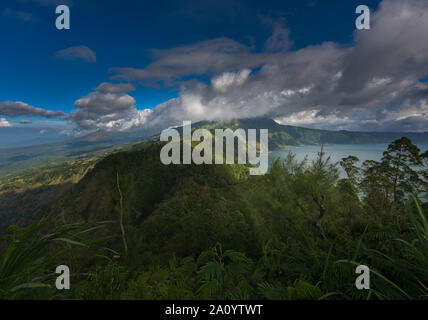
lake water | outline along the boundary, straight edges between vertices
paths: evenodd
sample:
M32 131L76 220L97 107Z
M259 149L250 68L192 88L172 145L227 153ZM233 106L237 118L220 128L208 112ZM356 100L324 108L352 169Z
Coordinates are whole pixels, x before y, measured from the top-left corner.
M342 144L340 145L324 145L324 151L326 156L330 156L332 162L339 162L341 159L351 155L358 157L360 159L359 166L366 160L373 160L377 161L381 160L383 152L387 150L388 144L350 144L348 145ZM289 152L293 152L296 156L296 160L302 161L306 155L310 164L317 156L321 149L321 146L298 146L296 147L286 147L272 151L269 158L270 162L279 158L284 159ZM422 145L418 144L419 149L423 152L428 150L428 145ZM340 173L343 177L343 172Z

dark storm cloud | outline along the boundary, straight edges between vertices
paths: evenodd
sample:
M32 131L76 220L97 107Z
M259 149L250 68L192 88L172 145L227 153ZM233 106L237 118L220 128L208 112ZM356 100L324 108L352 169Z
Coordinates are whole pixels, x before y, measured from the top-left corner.
M267 62L264 55L251 54L249 47L231 39L223 37L174 48L169 50L151 50L151 55L155 61L143 69L129 68L112 68L111 71L116 74L111 79L118 79L130 81L138 81L144 84L162 84L167 86L176 85L176 81L181 79L186 76L192 76L216 74L227 70L248 67L257 67Z
M389 79L391 93L398 89L398 93L408 88L420 79L428 74L428 2L423 0L400 1L394 0L392 1L383 1L378 12L372 15L373 28L369 31L355 32L356 45L344 63L343 74L338 89L350 94L367 89L368 84L375 79Z
M21 116L32 117L56 118L60 118L60 117L64 116L64 113L60 111L51 111L40 108L35 107L22 102L6 101L0 103L0 115L6 116L12 118Z

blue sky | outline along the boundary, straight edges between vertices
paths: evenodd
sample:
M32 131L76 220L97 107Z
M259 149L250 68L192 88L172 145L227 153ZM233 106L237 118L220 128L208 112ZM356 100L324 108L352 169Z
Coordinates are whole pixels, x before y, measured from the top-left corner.
M338 59L344 55L347 49L356 47L355 9L358 4L368 5L374 12L378 11L380 1L329 1L311 0L289 1L120 1L62 0L7 0L0 3L0 37L1 41L0 60L0 102L22 102L30 106L52 111L61 111L67 115L74 111L94 110L106 95L114 91L118 99L123 98L138 110L152 109L161 104L175 104L180 98L180 108L190 109L193 105L185 105L184 93L188 93L187 98L197 93L202 97L197 101L206 101L209 93L201 93L198 88L203 84L209 85L215 78L228 73L249 70L249 77L253 80L258 76L257 72L273 60L274 54L267 46L268 39L273 36L276 30L287 37L289 44L284 50L284 61L288 58L295 64L298 58L291 58L293 53L303 56L315 46L321 47L320 51L313 50L312 54L314 59L328 51L342 50L336 53ZM187 69L175 75L168 74L168 78L158 79L159 73L169 68L178 69L183 65L170 65L170 60L164 66L146 69L148 75L134 77L115 68L126 68L134 70L144 70L152 63L161 62L165 55L169 58L184 46L191 56L204 41L208 41L207 49L217 53L215 46L243 45L251 55L248 60L264 54L263 62L246 65L233 63L222 68L206 70L201 66L195 66L195 72ZM265 114L292 123L312 126L325 128L366 129L374 129L349 125L335 126L334 117L343 119L355 117L353 110L344 115L340 111L347 107L343 97L340 103L331 99L325 99L335 105L335 111L319 106L311 100L304 102L300 110L281 107L284 112L270 110ZM80 129L89 130L94 123L100 128L98 120L92 117L90 122L80 122L83 112L70 118L36 116L32 113L16 117L9 112L0 116L14 126L19 126L18 122L26 118L34 122L41 120L64 122ZM55 26L55 6L64 3L68 4L71 12L71 30L57 30ZM398 101L381 100L377 105L365 102L358 106L367 111L367 118L381 116L386 108L391 108L397 113ZM117 91L114 87L96 91L102 83L133 85ZM266 81L266 92L279 89L279 83ZM374 75L372 79L389 79L394 83L394 77L389 75ZM285 81L281 92L297 91ZM179 119L179 110L174 111L174 119L167 119L166 126ZM190 79L197 83L191 89L182 89ZM392 3L391 8L382 11L403 10L394 5L394 1L383 0ZM90 101L81 101L79 108L75 106L77 100L88 96ZM317 87L309 82L298 90ZM183 117L203 119L202 114L195 118L183 113ZM221 41L210 43L216 39L228 39L226 44ZM118 106L118 110L129 111L126 106ZM336 49L326 49L329 41ZM319 63L333 63L334 59L328 59ZM206 103L202 107L206 109L214 105ZM412 8L418 9L419 1L412 1L416 4ZM74 48L61 55L60 51ZM114 121L122 120L115 114ZM239 116L239 112L230 112L235 116ZM82 53L95 55L89 58ZM228 102L236 101L227 96ZM301 122L308 117L315 119ZM289 71L284 66L284 74ZM174 81L167 85L164 81ZM252 116L244 112L242 116ZM362 39L361 43L371 41ZM71 50L73 59L69 59ZM379 21L383 18L380 12ZM326 121L327 113L330 120Z
M0 13L8 9L32 14L32 18L26 21L15 17L0 16L0 36L3 48L0 52L0 67L4 76L0 78L0 101L7 100L29 101L33 105L55 110L72 111L75 100L84 95L104 81L108 81L111 74L107 71L113 67L145 67L150 61L147 49L167 49L178 45L225 36L244 43L255 42L256 48L261 46L272 30L263 23L263 17L276 19L285 18L289 27L293 29L292 39L295 43L294 49L328 41L335 41L346 45L352 42L352 34L354 30L355 8L351 1L327 1L328 5L312 0L263 2L257 1L104 1L83 1L73 0L71 7L71 30L59 30L55 28L54 2L61 5L62 1L51 1L53 5L41 5L37 2L25 1L2 1ZM89 46L96 54L97 62L92 64L81 62L59 61L54 55L56 51L69 47L81 45ZM132 95L136 98L138 107L151 108L175 95L171 90L157 90L141 87ZM372 7L376 7L379 1L368 1Z

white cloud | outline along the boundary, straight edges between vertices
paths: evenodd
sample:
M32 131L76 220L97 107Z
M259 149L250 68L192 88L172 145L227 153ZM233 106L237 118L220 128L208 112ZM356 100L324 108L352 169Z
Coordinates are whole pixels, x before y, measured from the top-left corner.
M12 127L11 123L8 122L6 118L0 118L0 127Z
M322 110L308 110L304 111L296 112L286 117L278 118L274 120L281 124L285 124L299 126L305 126L323 128L334 128L338 130L341 130L354 124L355 120L349 118L349 116L343 115L333 114L335 113L323 115L319 112Z
M146 109L142 110L136 110L130 113L128 117L116 120L113 120L104 124L103 124L102 128L108 130L114 129L116 130L123 131L127 130L144 125L147 121L147 119L149 115L152 111L151 109Z
M247 80L249 75L250 75L251 71L250 69L244 69L238 72L225 72L218 76L213 78L211 81L213 88L218 91L223 92L227 91L228 88L234 86L240 86Z
M392 82L392 79L389 77L379 78L375 77L367 83L367 86L370 88L374 88L383 86L388 84Z

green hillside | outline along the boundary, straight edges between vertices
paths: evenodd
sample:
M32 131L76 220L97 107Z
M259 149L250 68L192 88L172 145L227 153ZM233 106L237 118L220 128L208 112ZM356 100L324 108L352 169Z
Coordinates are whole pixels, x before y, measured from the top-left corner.
M159 132L154 130L135 130L131 132L114 132L98 131L85 136L54 143L23 148L5 149L0 150L0 183L25 171L31 169L51 168L61 166L65 163L84 160L99 159L113 152L130 149L143 145L148 141L159 141L159 135L152 135ZM254 118L237 120L226 122L201 122L192 124L192 128L203 128L212 129L216 128L269 129L269 149L273 150L282 146L334 144L367 144L382 143L387 144L403 136L409 137L414 143L423 144L428 144L428 132L418 133L389 133L367 132L333 131L311 129L285 125L281 125L269 118Z
M49 244L32 260L26 260L32 273L15 273L13 285L0 271L0 284L6 289L31 277L40 277L47 283L52 280L48 276L55 265L67 264L73 271L73 288L59 298L110 299L300 299L423 299L426 295L427 263L426 220L427 206L407 199L407 195L427 187L426 154L421 155L409 139L403 138L391 144L381 163L365 162L361 169L355 166L357 159L352 157L343 159L341 165L348 175L347 179L339 179L338 164L332 164L322 151L313 163L297 163L292 155L282 163L275 163L270 173L264 176L250 176L245 165L162 165L159 159L161 143L149 143L130 151L112 154L94 164L79 182L59 177L56 171L44 177L53 184L0 195L8 199L7 211L3 211L1 219L5 225L18 224L9 228L1 247L3 252L12 239L25 239L29 246L37 246L43 234L58 235L59 241ZM360 291L355 288L355 264L365 264L373 269L372 291ZM45 286L28 290L2 292L3 297L50 298L58 293ZM42 228L36 233L19 229L41 219L45 221ZM69 254L55 255L65 249Z

